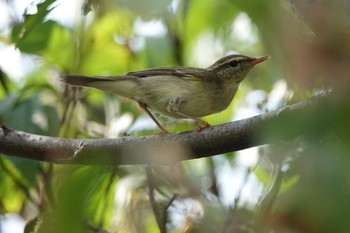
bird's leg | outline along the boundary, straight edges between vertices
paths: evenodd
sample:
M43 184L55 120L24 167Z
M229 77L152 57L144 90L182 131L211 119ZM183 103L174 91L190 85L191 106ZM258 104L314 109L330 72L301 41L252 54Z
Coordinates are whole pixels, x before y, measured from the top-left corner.
M203 120L197 118L193 118L198 121L201 125L202 126L198 126L196 129L197 132L199 132L203 129L209 127L211 127L211 125L207 122Z
M187 118L194 120L200 123L202 125L198 127L196 129L197 133L198 132L205 128L212 126L207 122L198 118L182 113L179 111L179 107L181 103L181 101L180 97L175 97L170 100L168 105L167 110L172 113L175 113L184 117Z
M148 109L147 105L141 102L138 102L139 106L145 111L147 115L151 118L161 131L160 134L165 134L169 133L157 120Z

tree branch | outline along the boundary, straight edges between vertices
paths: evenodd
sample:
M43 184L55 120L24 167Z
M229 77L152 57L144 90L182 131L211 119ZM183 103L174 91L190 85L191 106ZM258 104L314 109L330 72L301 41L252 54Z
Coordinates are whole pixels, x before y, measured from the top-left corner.
M329 93L325 93L320 95L283 108L275 111L245 119L212 127L206 128L199 132L191 131L177 133L160 136L135 137L129 136L111 139L71 139L51 137L36 135L8 128L2 125L0 128L0 152L8 155L60 164L118 165L139 164L173 164L179 161L200 158L244 149L265 144L297 137L303 134L303 127L298 119L302 119L315 112L309 110L314 109L317 104L322 102ZM287 130L288 133L277 132L277 136L273 137L271 133L276 131L281 126L286 126L285 120L289 121L287 125L291 130Z

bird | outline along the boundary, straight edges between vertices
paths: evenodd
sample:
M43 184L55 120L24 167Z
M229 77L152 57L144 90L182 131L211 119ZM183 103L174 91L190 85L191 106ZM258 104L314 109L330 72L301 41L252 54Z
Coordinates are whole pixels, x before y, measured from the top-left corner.
M176 119L185 118L193 119L201 124L195 130L200 131L204 128L211 126L209 123L198 118L220 112L228 108L236 93L240 84L254 66L268 59L268 56L253 57L235 54L226 56L218 60L206 68L200 68L179 66L171 67L160 67L128 72L122 75L110 76L91 76L76 74L69 74L61 75L62 81L72 86L97 88L103 91L111 92L116 94L136 101L145 112L154 122L160 130L160 134L164 134L169 133L158 121L148 109L151 109L162 114Z

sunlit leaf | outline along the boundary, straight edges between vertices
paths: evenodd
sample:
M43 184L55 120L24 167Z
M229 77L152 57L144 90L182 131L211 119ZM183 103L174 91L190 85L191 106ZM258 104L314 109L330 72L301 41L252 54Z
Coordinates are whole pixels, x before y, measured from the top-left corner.
M29 36L22 40L17 43L16 46L22 51L28 53L39 53L45 50L47 46L52 32L57 23L53 21L46 21L35 27Z
M37 13L33 15L25 13L23 17L24 17L23 22L14 26L12 32L12 39L16 44L19 47L26 39L36 28L44 23L45 19L45 17L55 8L53 7L49 7L57 0L46 0L36 5L37 9ZM45 37L45 33L40 35ZM38 37L37 40L38 42Z
M10 161L10 160L2 155L0 157L0 182L4 188L0 188L0 201L4 212L19 212L27 198L25 193L29 187L25 185L27 184L25 180L20 175L20 171L17 170Z

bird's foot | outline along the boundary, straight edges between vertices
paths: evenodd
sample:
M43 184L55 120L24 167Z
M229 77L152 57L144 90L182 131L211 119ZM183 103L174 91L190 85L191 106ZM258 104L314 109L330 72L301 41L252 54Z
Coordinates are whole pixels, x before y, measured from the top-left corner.
M199 132L203 129L208 127L212 127L211 126L208 122L202 120L199 122L203 125L197 127L196 130L196 132Z
M155 136L162 136L170 133L168 132L170 131L165 130L167 129L161 128L160 127L160 131L156 133L155 132Z

